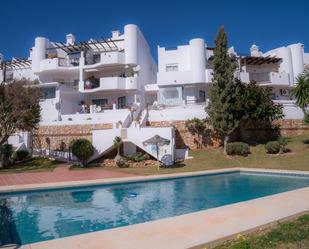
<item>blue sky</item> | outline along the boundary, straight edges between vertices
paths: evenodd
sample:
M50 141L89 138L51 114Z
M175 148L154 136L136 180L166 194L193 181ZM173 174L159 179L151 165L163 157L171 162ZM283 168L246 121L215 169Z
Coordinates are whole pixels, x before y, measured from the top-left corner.
M125 24L134 23L140 27L149 43L155 58L157 57L157 45L164 46L173 46L187 43L191 38L202 37L211 47L218 28L223 25L227 32L230 46L234 45L237 52L247 53L251 45L254 41L263 51L297 42L305 43L305 50L309 52L309 1L303 0L258 0L253 1L239 0L229 1L219 0L211 1L207 0L151 1L120 0L116 1L68 0L56 0L50 1L28 0L21 1L12 0L1 2L1 8L0 21L1 25L0 40L0 53L4 54L7 60L13 56L20 57L27 57L29 48L33 46L35 36L45 36L54 41L64 41L66 34L73 33L79 41L83 41L89 38L109 37L111 30L122 29Z

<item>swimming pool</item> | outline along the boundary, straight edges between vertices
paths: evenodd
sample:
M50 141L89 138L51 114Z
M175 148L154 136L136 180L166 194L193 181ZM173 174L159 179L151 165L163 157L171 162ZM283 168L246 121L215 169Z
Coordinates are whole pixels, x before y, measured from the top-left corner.
M168 179L119 184L112 184L97 186L21 192L12 194L0 194L0 244L14 243L19 244L25 244L85 233L113 228L195 212L211 208L239 202L305 187L309 187L309 176L300 175L235 171L233 172Z

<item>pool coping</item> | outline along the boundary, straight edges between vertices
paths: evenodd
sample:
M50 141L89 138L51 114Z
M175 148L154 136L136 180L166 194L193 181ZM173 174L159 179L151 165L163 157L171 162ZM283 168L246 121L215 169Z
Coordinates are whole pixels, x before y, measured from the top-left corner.
M186 214L142 223L100 231L66 237L47 241L39 242L21 246L20 249L51 249L66 248L79 249L83 248L92 249L107 248L167 248L171 249L175 248L188 248L210 243L250 230L305 212L309 210L309 201L303 196L309 196L309 187L299 189L259 198ZM54 183L23 185L19 185L0 187L0 193L2 193L31 190L42 190L48 188L78 187L83 186L133 182L151 180L168 179L178 177L183 177L232 172L237 171L265 173L309 175L309 172L305 171L246 168L237 167L224 169L151 176L139 176L74 182Z

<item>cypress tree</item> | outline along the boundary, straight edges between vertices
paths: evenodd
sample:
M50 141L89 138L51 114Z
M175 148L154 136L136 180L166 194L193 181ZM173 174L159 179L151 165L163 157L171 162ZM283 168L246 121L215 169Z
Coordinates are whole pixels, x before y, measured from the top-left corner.
M219 30L215 40L213 67L213 84L209 93L209 104L206 108L206 112L208 113L210 122L217 133L221 135L224 142L224 152L226 155L226 145L232 132L239 126L242 116L240 99L241 93L243 89L243 85L240 81L235 79L234 74L236 67L236 63L234 58L228 54L227 36L222 26Z

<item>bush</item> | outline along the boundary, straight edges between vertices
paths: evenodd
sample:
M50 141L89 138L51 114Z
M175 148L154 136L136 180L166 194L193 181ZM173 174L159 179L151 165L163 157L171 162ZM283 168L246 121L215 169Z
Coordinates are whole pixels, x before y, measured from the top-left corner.
M28 157L29 155L29 151L27 150L19 150L14 152L12 157L14 161L22 161Z
M10 144L5 144L0 147L1 164L3 164L0 167L3 166L5 167L11 164L12 163L11 161L11 157L13 153L13 146Z
M228 143L227 146L226 150L228 155L239 155L246 156L250 153L250 149L248 144L243 142L234 142L232 143Z
M291 151L286 147L288 143L288 138L284 137L279 137L278 140L280 147L280 153L285 153Z
M125 158L128 160L135 162L139 162L144 161L149 159L149 155L145 153L139 152L136 153L131 155L126 156Z
M85 166L88 159L93 155L94 151L94 149L91 143L91 142L86 139L77 139L72 142L71 147L73 155L74 155L79 159L83 166Z
M309 126L309 112L307 112L306 114L305 112L304 119L304 123Z
M127 168L128 166L128 165L124 159L120 158L121 159L116 160L116 165L120 168Z
M267 152L267 153L272 154L276 154L280 152L280 147L281 147L279 142L277 141L271 141L265 144L265 148Z

